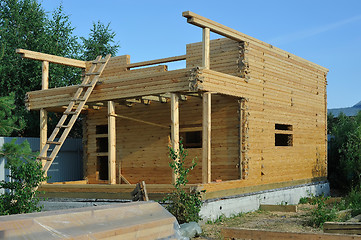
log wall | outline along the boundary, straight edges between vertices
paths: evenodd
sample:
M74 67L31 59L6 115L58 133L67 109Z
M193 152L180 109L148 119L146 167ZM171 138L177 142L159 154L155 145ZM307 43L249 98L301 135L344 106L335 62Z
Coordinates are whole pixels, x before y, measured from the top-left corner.
M250 43L238 43L240 56L238 69L242 78L235 77L238 73L231 76L223 73L231 74L225 69L217 69L216 64L212 69L212 57L217 56L217 52L213 55L211 47L211 70L201 69L198 78L203 80L198 85L203 91L221 92L246 99L248 121L247 154L244 165L246 171L244 180L233 182L233 187L241 187L301 180L306 179L313 179L317 181L321 178L327 176L327 138L326 131L327 125L326 101L327 69L278 50L273 50L271 46L261 46ZM292 135L292 146L276 146L276 134L287 134ZM205 184L202 189L210 190L223 189L223 184ZM223 39L223 44L227 46L236 46L237 42L227 39ZM293 130L277 130L276 124L290 127ZM226 55L222 61L229 62L233 55ZM220 40L214 40L215 42L219 43ZM188 46L187 50L193 48Z
M234 96L215 95L212 99L212 180L234 180L231 187L242 187L312 179L316 181L327 175L326 136L326 69L281 51L249 42L238 42L227 39L211 40L211 49L210 70L204 69L199 71L200 80L198 90L217 92ZM172 176L169 165L168 150L170 130L123 119L117 119L117 182L119 182L119 170L129 182L134 183L143 180L149 183L171 183ZM89 113L87 120L87 135L88 147L86 169L89 183L101 183L99 175L99 156L107 157L106 153L97 152L97 138L108 136L103 134L96 135L96 125L107 125L107 119L105 109ZM115 113L166 126L170 126L170 104L153 102L149 105L137 104L131 108L118 105ZM180 131L190 126L200 129L202 121L202 103L200 98L194 97L180 103ZM239 106L237 101L241 98L245 98L247 130L244 143L246 151L242 160L243 176L240 181L239 156ZM187 44L187 68L199 66L201 62L201 43ZM190 183L201 183L201 148L190 148L188 162L194 157L198 157L196 169L191 173ZM291 146L276 146L276 137L292 136L292 144L283 139L282 143ZM225 186L218 183L213 187L211 183L202 187L214 191ZM110 80L115 76L106 76Z
M167 184L171 183L172 177L169 165L168 149L170 136L170 129L145 124L125 119L117 118L116 123L117 135L117 181L119 184L119 162L121 166L121 172L126 179L131 183L142 181L149 183ZM237 111L238 103L236 98L218 95L213 97L212 106L212 180L220 179L224 180L233 180L239 178L239 171L237 167L238 161L238 124ZM107 153L100 153L97 150L97 138L107 137L107 134L96 134L97 125L107 125L106 110L99 110L88 114L87 119L87 153L86 174L89 183L100 183L104 182L99 179L99 163L97 159L100 156L107 156ZM128 107L121 105L116 105L116 113L122 115L167 126L171 125L170 110L170 103L161 103L153 102L149 105L137 104L132 107ZM199 130L202 122L202 99L195 97L190 98L186 101L180 102L180 132L195 130ZM192 159L197 157L197 165L190 175L190 183L200 183L202 178L201 173L201 168L202 164L201 160L202 148L188 148L189 155L186 161L188 166L191 163Z

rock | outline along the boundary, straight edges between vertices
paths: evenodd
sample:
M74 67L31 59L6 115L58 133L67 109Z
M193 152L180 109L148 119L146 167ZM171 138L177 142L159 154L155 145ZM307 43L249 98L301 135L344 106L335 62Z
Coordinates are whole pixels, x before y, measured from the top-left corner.
M191 223L186 223L180 224L180 232L182 237L188 238L192 238L198 236L202 233L202 229L201 228L197 222L189 222Z

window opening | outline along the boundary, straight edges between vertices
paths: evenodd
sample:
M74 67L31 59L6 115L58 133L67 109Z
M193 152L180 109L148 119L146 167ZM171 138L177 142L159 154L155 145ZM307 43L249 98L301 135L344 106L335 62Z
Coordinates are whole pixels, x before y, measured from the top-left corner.
M293 132L293 126L288 124L275 124L275 146L293 146L293 135L292 130Z
M108 180L108 156L98 156L97 159L97 170L99 173L99 180Z
M202 131L188 131L186 132L180 132L180 137L182 140L184 148L202 148Z
M275 130L285 130L292 131L293 129L292 125L282 124L275 124Z
M96 134L108 134L108 125L97 125L96 128Z
M100 138L96 138L96 142L97 150L96 152L108 152L108 138L106 137L102 137Z

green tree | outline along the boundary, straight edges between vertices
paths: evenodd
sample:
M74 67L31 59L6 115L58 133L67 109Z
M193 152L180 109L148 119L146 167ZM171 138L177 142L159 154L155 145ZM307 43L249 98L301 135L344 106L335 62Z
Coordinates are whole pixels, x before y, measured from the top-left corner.
M30 136L39 136L39 117L37 112L30 112L26 111L24 103L24 97L26 92L41 89L41 63L37 61L25 59L21 59L19 55L15 53L15 49L19 48L74 58L79 58L80 54L80 46L77 38L73 36L73 28L69 20L69 16L64 13L61 5L53 11L52 18L48 17L38 1L34 0L1 0L0 5L0 46L3 52L0 56L0 79L0 96L5 96L12 92L15 94L15 114L26 121L26 127L22 132L18 132L17 135ZM56 87L80 83L80 75L81 71L79 69L51 64L50 69L49 83L50 87ZM51 115L50 119L55 119Z
M41 77L41 63L31 60L21 59L15 51L18 48L22 48L36 51L40 51L45 44L47 36L45 31L46 15L44 11L38 3L34 0L24 0L20 1L14 0L2 0L0 3L0 41L3 48L3 55L0 59L0 90L0 96L6 96L12 92L15 94L15 106L16 104L15 115L24 118L28 124L32 122L28 120L32 114L27 113L24 104L24 97L26 92L31 90L40 89Z
M15 130L19 130L24 127L24 123L23 119L17 117L14 113L15 108L14 101L14 94L10 94L9 96L0 97L0 136L10 136L13 131Z
M117 53L119 46L114 40L116 34L110 28L110 23L105 25L99 21L97 23L93 23L93 28L89 31L91 31L88 38L81 37L83 44L84 51L83 54L83 59L88 61L93 60L99 55L105 56L109 54L115 55Z
M80 59L81 47L78 41L78 37L74 36L74 30L69 19L69 15L66 15L63 11L63 6L61 5L53 11L52 17L48 22L46 26L46 30L48 37L47 44L42 51L43 52L55 55L60 56L76 59ZM81 80L81 69L72 67L65 66L57 64L52 64L49 70L49 88L56 87L67 86L77 84L79 84Z
M26 141L19 145L15 144L16 139L14 139L9 143L5 143L0 153L6 160L5 167L11 171L8 176L12 180L7 182L3 180L0 183L0 188L6 189L5 193L0 196L0 215L8 215L13 214L28 213L41 210L43 206L38 206L39 201L38 194L37 188L41 182L47 179L43 174L42 166L40 162L35 160L35 156L32 152L29 143Z
M329 164L328 162L329 170L329 181L337 188L350 190L353 187L360 186L361 182L361 111L354 117L348 117L341 113L334 121L330 130L331 137L328 156Z
M197 222L201 219L199 214L202 204L201 196L201 192L196 190L186 191L184 188L188 182L188 175L189 171L193 170L196 165L195 159L193 159L190 166L188 167L185 166L188 153L186 149L185 150L181 141L180 142L178 151L174 151L174 148L169 148L169 156L171 160L170 166L177 177L174 184L175 190L164 198L163 202L167 204L166 209L174 215L180 224L189 222L193 221Z
M6 192L0 196L0 215L4 215L37 211L38 211L42 208L38 206L39 199L35 197L39 194L33 189L37 188L40 183L46 179L43 174L41 163L35 160L35 157L31 150L28 142L26 141L19 145L15 144L16 139L14 139L9 143L5 143L0 150L0 157L6 160L5 167L9 169L11 173L7 176L11 178L11 182L0 181L0 188L6 189ZM23 125L19 124L19 120L16 115L13 115L12 109L14 99L13 95L5 97L0 97L0 133L6 135L10 135L12 131L20 129Z

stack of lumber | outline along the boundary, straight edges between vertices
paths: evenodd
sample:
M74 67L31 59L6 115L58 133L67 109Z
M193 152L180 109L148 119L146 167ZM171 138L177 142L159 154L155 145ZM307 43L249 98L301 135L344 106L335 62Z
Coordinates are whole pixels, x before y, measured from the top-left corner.
M164 239L175 238L175 226L177 226L176 219L158 203L152 202L138 202L134 203L126 203L94 207L66 210L37 213L6 216L0 217L0 238L3 239Z
M347 221L349 222L328 222L324 223L323 227L323 231L326 233L330 233L347 234L354 234L361 235L361 222L351 222Z
M272 231L256 229L232 228L222 228L221 233L224 239L242 239L273 240L286 240L290 239L307 240L316 240L320 239L327 240L348 240L361 239L361 236L353 235L330 234L326 233L310 233L288 232L284 232Z

